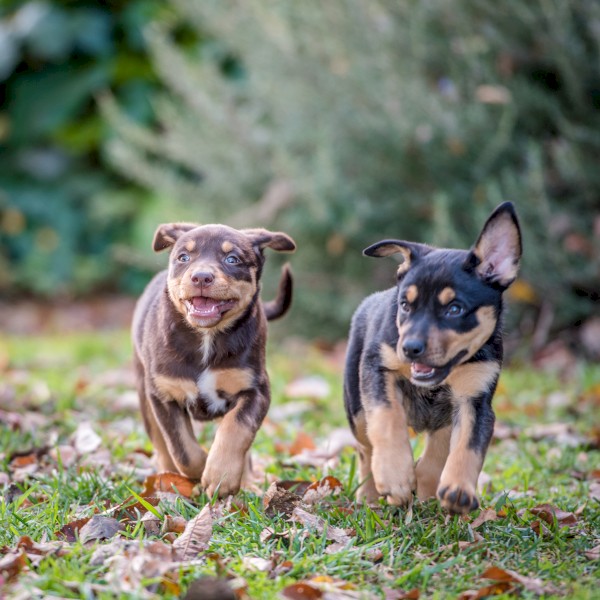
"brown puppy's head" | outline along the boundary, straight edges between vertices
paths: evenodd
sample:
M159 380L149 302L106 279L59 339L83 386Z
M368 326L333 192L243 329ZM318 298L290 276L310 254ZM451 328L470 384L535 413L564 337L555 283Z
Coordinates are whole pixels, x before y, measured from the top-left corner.
M513 205L507 202L499 206L488 219L477 241L470 251L439 249L420 244L398 240L384 240L369 247L363 252L369 256L387 256L401 252L403 260L398 270L398 300L397 323L399 338L397 350L398 357L411 364L411 380L415 385L426 386L439 385L447 378L453 367L468 360L488 342L497 328L502 306L502 293L516 278L522 251L520 231Z
M156 252L171 248L168 275L168 293L173 304L193 328L223 330L237 320L258 297L259 281L265 259L263 252L267 247L277 251L290 252L295 250L295 242L287 234L259 229L237 230L224 225L200 225L189 223L160 224L155 233L153 247Z

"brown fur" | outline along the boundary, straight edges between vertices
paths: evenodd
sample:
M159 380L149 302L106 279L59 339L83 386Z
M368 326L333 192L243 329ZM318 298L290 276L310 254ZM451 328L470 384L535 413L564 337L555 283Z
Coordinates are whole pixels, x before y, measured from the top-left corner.
M284 315L291 301L291 276L287 265L283 272L278 298L264 307L259 298L259 282L264 262L263 250L267 248L283 251L293 251L296 245L286 234L257 229L239 231L222 225L201 226L189 223L174 223L158 226L152 246L157 251L170 248L169 269L158 274L147 287L137 304L132 328L137 384L145 427L154 445L159 470L176 471L201 482L208 495L226 496L239 490L248 451L267 411L270 400L269 384L265 363L266 321ZM223 418L208 454L197 444L192 427L192 419L201 421Z

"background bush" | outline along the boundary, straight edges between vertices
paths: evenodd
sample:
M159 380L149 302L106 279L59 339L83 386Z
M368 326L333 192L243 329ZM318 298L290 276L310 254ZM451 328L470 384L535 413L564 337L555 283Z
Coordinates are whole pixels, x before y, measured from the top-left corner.
M130 201L90 201L83 213L97 219L96 206L105 220L97 239L105 242L106 283L131 288L140 266L164 263L146 254L114 251L114 244L127 240L130 247L146 246L156 223L164 217L247 226L259 224L288 231L300 244L292 261L298 284L292 320L285 323L303 334L344 335L353 309L368 291L388 286L393 281L394 263L361 258L361 249L384 236L417 239L440 245L471 245L490 209L507 198L516 203L524 228L525 258L521 281L512 288L513 316L522 334L543 343L551 331L578 324L597 311L600 286L600 152L600 6L595 0L503 2L501 9L491 0L441 2L334 0L326 3L216 0L171 0L147 32L152 64L160 83L156 85L141 50L136 50L147 74L144 101L151 99L152 115L135 115L110 77L92 88L113 88L114 97L103 102L104 113L117 131L107 144L112 165L132 182L150 191L142 197L126 193ZM35 289L36 263L25 276L19 275L22 287ZM64 277L66 288L79 288L81 279ZM269 268L267 286L271 291L277 269ZM73 211L73 223L83 223L82 211ZM122 8L109 14L112 20L127 12ZM54 272L54 265L46 260L44 272ZM23 238L11 236L12 249ZM123 184L104 170L103 176Z

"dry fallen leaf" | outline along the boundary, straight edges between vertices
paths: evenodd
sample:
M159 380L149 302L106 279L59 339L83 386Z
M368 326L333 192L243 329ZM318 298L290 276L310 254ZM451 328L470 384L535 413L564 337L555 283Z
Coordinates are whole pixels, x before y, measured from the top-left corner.
M498 516L495 510L490 508L491 509L486 509L482 510L480 514L472 521L471 526L472 529L476 529L480 527L484 523L490 521L494 521L498 519Z
M142 497L153 496L157 492L174 492L189 498L193 495L193 489L197 482L175 473L165 472L147 477L144 483L144 489L142 493Z
M66 524L59 530L54 534L58 538L63 538L69 542L74 542L77 540L77 536L82 527L90 521L90 517L87 517L75 520Z
M236 600L236 595L230 584L227 580L210 576L204 576L193 581L190 585L185 596L183 596L183 600Z
M514 571L494 566L487 569L480 577L500 582L517 583L524 587L525 589L539 595L557 592L556 588L551 584L545 584L541 579L524 576Z
M271 570L274 566L273 560L260 557L244 556L242 560L242 563L244 567L250 570L263 572L267 572Z
M306 504L312 505L322 500L327 496L339 494L343 489L342 483L336 478L332 476L327 476L321 480L313 483L307 488L301 500Z
M18 575L27 565L27 556L22 550L18 552L10 552L0 559L0 573L9 581Z
M177 556L182 560L192 560L196 558L199 553L207 549L210 540L212 536L213 518L210 505L207 503L197 516L190 520L181 536L173 543L173 547L177 552Z
M591 498L599 502L600 502L600 482L598 481L594 481L590 484L589 489L589 494L590 498Z
M327 539L346 545L352 539L343 529L337 528L327 524L323 518L308 512L297 506L293 511L291 519L301 524L308 529L316 531L321 534L325 531Z
M316 445L312 437L303 431L299 431L296 436L295 440L291 444L288 450L290 455L293 456L300 454L307 450L316 450Z
M101 539L109 539L122 529L122 525L115 518L103 516L95 515L79 530L79 536L82 543L85 543Z
M317 376L307 376L290 382L286 387L284 393L289 398L303 398L324 399L329 396L331 389L330 385L323 377Z
M187 525L187 520L180 516L176 516L166 515L162 525L161 533L163 534L171 532L178 533L183 533Z
M323 593L317 588L305 582L299 582L288 586L282 590L281 595L285 598L292 600L314 600L323 598Z
M273 516L277 514L281 514L290 515L295 507L301 502L302 496L306 490L313 483L309 482L288 480L284 481L277 481L270 485L263 497L263 507L267 516Z
M578 519L574 513L565 511L559 508L549 504L542 504L527 510L547 523L551 525L556 521L559 526L565 526L572 527L578 523Z
M586 557L590 560L599 560L600 558L600 545L598 545L593 548L589 550L584 553Z

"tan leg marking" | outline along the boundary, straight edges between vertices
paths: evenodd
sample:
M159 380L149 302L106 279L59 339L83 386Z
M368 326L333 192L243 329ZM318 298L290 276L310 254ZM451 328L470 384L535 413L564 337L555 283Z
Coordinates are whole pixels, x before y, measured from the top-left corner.
M218 497L224 497L235 494L239 491L246 461L246 455L255 437L255 432L245 425L239 422L236 416L240 409L241 401L235 408L224 416L218 428L212 445L210 449L201 483L208 496L213 496L218 487Z
M221 391L229 395L233 396L242 391L253 387L254 379L254 372L250 369L243 369L232 368L228 369L214 370L215 380L215 386L217 391Z
M423 501L431 497L435 497L442 471L443 471L449 452L451 432L451 426L447 427L427 434L426 445L423 453L417 462L416 466L417 490L417 496L419 500Z
M453 513L467 513L474 509L478 504L476 491L477 481L482 465L483 457L477 452L469 448L469 443L474 422L474 416L470 404L463 401L460 405L458 417L458 422L453 428L450 440L450 452L444 468L441 475L437 493L443 507Z
M412 452L409 440L408 425L405 410L396 396L395 387L395 376L389 372L386 383L387 396L391 404L386 406L377 405L366 412L367 424L367 434L373 448L371 465L375 486L380 495L385 495L389 504L406 506L412 499L412 492L416 484Z
M470 399L482 391L487 390L497 376L501 366L495 362L476 362L457 366L447 378L447 382L451 387L455 404L458 410L458 423L454 426L450 441L450 452L441 476L438 491L438 496L443 492L442 506L455 513L466 513L473 509L477 500L476 490L478 477L482 467L484 455L468 447L474 425L475 419Z
M367 426L364 409L354 417L356 436L359 443L358 453L359 461L359 477L360 485L357 490L357 500L360 502L365 502L369 504L373 504L377 502L379 495L375 486L371 469L372 455L372 447L367 435Z
M199 392L197 382L190 379L178 378L161 375L155 375L153 380L160 399L166 402L174 400L181 404L185 403L188 400L192 400L197 397Z

